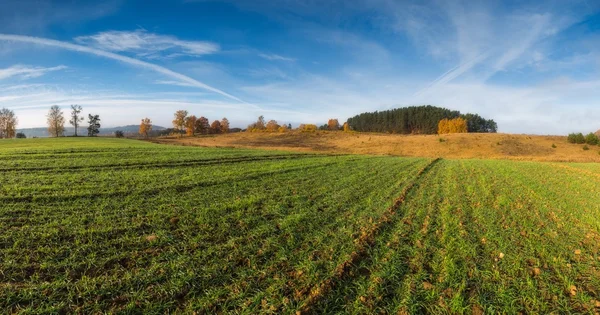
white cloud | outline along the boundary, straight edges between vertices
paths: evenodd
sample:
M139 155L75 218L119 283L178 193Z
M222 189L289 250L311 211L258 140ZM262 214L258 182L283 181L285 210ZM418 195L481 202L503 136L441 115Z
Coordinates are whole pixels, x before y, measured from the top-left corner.
M97 49L80 45L49 39L36 37L16 35L0 34L0 40L30 43L34 44L54 47L91 54L115 60L134 66L151 70L156 72L202 89L210 91L245 104L254 108L258 108L257 106L247 103L240 99L219 89L213 87L203 83L190 77L158 65L136 59Z
M108 31L89 36L84 36L76 37L75 41L81 44L95 47L99 49L117 52L130 52L134 53L139 57L151 59L162 58L172 58L180 56L192 56L196 57L218 52L220 48L218 44L202 41L191 41L181 40L173 36L161 35L150 33L144 30L137 30L135 31Z
M168 80L158 80L154 81L155 84L179 86L186 87L194 87L194 85L184 82Z
M23 65L14 65L10 67L5 69L0 69L0 80L1 80L13 77L17 77L21 79L28 79L40 77L44 75L49 72L63 70L67 68L66 66L62 65L54 67L47 68L41 67L35 67Z
M295 58L285 57L280 55L274 54L266 54L263 53L259 54L259 56L265 59L273 61L284 61L293 62L297 60Z
M66 110L71 104L80 104L83 108L84 114L91 113L100 115L105 126L113 126L133 124L139 123L139 119L148 116L158 125L169 126L174 112L180 109L185 109L196 115L202 115L212 119L220 119L227 116L235 126L244 127L252 120L261 115L273 117L288 116L303 117L307 115L289 108L281 108L274 106L264 109L250 108L242 103L231 101L223 101L208 99L206 93L190 92L169 92L129 93L111 90L92 90L82 89L77 85L66 88L53 85L42 85L34 87L22 84L11 89L0 89L0 108L5 107L13 109L19 118L19 128L43 127L45 123L45 117L51 105L58 105Z

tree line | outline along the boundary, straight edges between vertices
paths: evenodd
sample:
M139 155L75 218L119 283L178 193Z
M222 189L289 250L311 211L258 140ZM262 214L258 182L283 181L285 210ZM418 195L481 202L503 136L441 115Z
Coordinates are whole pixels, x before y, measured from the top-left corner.
M25 134L16 132L17 129L18 119L13 111L5 108L0 109L0 139L5 138L26 138ZM46 117L47 119L48 130L50 135L56 137L64 136L65 128L65 118L64 113L59 106L55 105L50 108L50 109ZM85 119L81 113L82 107L78 105L71 105L71 110L69 123L74 127L75 132L74 136L78 136L78 132L81 122ZM99 132L100 126L100 119L99 115L88 114L88 136L96 136Z
M445 119L450 120L460 118L466 120L467 132L486 133L493 133L497 132L497 123L491 119L487 120L476 114L462 114L458 111L451 110L444 108L427 105L400 108L383 111L370 112L362 113L353 117L348 119L349 127L353 130L363 132L381 132L403 134L437 134L439 127L439 122Z
M312 124L300 124L296 130L304 132L313 132L319 130L337 131L382 132L405 134L439 134L463 132L497 132L497 124L492 120L487 120L476 114L462 114L458 111L427 105L394 109L385 111L360 114L349 119L342 126L338 119L332 118L325 124L319 126ZM186 110L177 110L172 121L173 128L159 131L159 135L186 135L190 136L210 134L230 133L230 125L228 119L214 120L211 124L207 117L192 115ZM64 136L66 119L63 111L57 104L50 108L47 117L48 132L54 137ZM286 132L293 129L291 124L281 124L274 120L267 121L263 116L259 116L257 120L248 126L246 132ZM13 111L3 108L0 112L0 138L6 138L21 137L15 132L18 120ZM68 122L73 126L77 137L80 126L84 119L81 106L72 104ZM138 132L142 137L156 136L151 119L147 117L141 120ZM99 115L88 114L88 136L96 136L101 126ZM115 131L115 137L124 137L123 131ZM233 131L241 131L238 127Z
M172 121L173 128L165 132L177 135L184 135L191 136L207 134L215 134L228 133L230 130L230 124L228 119L224 117L220 120L215 120L210 124L209 119L203 116L198 117L194 115L189 115L188 110L179 110L174 113L174 118ZM139 130L139 134L145 138L149 137L153 127L151 119L146 117L141 120Z
M64 136L66 119L62 110L58 105L52 105L47 115L47 122L49 134L54 137L60 137ZM69 122L74 128L74 136L77 137L80 124L84 121L84 117L81 113L83 108L79 105L71 105L70 119ZM101 120L99 115L88 114L88 128L87 126L88 136L93 137L98 135L101 126L100 122Z

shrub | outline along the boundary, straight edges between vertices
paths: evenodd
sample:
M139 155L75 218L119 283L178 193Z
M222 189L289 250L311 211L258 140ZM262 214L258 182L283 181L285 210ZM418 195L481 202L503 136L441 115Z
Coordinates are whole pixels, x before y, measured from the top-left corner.
M317 126L313 124L301 124L298 128L300 131L305 132L313 132L317 131Z
M118 138L123 138L124 136L124 132L120 130L116 130L118 131L115 131L115 137Z
M589 147L586 145L584 145L583 148L583 150L587 150L585 151L589 150Z
M585 143L591 145L598 145L599 141L599 140L598 136L593 133L589 133L589 134L585 136Z
M586 140L582 133L571 133L570 135L569 133L567 140L569 143L573 143L582 144L586 142Z
M552 144L552 148L556 148L558 147L554 144Z
M22 139L27 138L25 134L21 132L20 132L16 134L16 138Z

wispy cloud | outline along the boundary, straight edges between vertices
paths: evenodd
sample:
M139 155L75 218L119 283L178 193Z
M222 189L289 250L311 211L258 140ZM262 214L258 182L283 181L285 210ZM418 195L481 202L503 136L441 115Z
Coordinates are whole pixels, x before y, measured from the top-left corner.
M82 105L85 113L99 114L107 126L125 125L138 123L142 117L148 116L157 124L169 127L173 111L185 109L198 116L202 115L214 119L220 119L225 116L236 126L245 127L253 118L263 114L278 117L288 115L296 117L304 115L292 109L280 108L254 109L238 102L226 100L221 101L206 99L206 93L190 92L166 92L134 93L112 90L89 90L78 85L65 87L50 85L42 85L34 87L28 85L14 86L9 90L0 90L0 108L7 106L14 110L20 120L20 128L41 127L40 117L44 117L51 105L58 105L65 108L72 104Z
M0 80L15 77L22 79L27 79L40 77L44 75L49 72L62 70L67 68L66 66L62 65L59 66L46 68L42 67L35 67L23 65L15 65L5 69L0 69Z
M81 44L95 47L99 49L117 52L131 52L142 58L152 59L163 58L172 58L180 56L192 56L196 57L204 55L216 53L220 50L220 46L214 43L202 41L188 41L179 39L173 36L161 35L147 32L146 30L139 29L134 31L108 31L89 36L84 36L76 37L75 41Z
M156 84L167 85L189 87L194 87L194 85L184 82L179 81L167 80L157 80L153 82Z
M398 17L400 29L406 31L417 42L426 42L432 56L442 57L449 62L455 61L455 65L414 94L415 97L425 94L468 74L468 79L477 82L485 82L498 73L517 69L522 65L538 62L542 54L536 47L545 40L557 34L583 17L583 13L566 16L540 9L532 13L521 7L519 11L497 12L498 8L486 2L475 5L458 2L449 2L439 6L418 6L419 12L427 11L420 15ZM439 19L431 19L438 16L444 17Z
M249 104L238 98L221 90L208 85L183 74L179 73L158 65L121 55L89 47L51 39L27 36L16 35L0 34L0 40L9 41L22 42L40 45L51 46L78 52L86 53L115 60L134 66L151 70L164 75L199 88L207 90L237 101L245 104L254 108L259 108L255 105Z
M259 54L259 56L265 59L273 61L284 61L293 62L297 60L295 58L285 57L280 55L274 54L266 54L263 53Z

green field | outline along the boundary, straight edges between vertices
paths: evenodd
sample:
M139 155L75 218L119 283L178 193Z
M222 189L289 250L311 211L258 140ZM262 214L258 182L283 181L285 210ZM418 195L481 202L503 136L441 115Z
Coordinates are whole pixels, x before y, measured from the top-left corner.
M199 313L397 313L593 313L600 310L600 172L600 165L471 160L443 160L374 156L301 154L272 151L167 146L122 139L60 139L0 140L0 313Z

